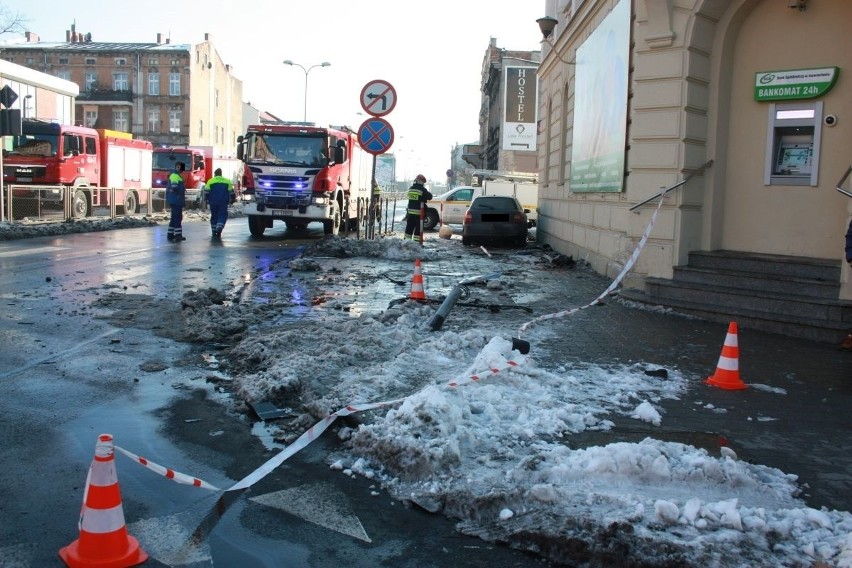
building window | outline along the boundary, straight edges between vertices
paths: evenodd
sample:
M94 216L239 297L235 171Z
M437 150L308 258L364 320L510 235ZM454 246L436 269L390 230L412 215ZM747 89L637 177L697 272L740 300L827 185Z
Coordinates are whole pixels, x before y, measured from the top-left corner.
M68 58L64 58L60 57L58 60L58 63L61 64L65 64L67 65L69 61Z
M113 73L113 87L115 91L125 91L129 90L128 74L123 72L119 73Z
M204 129L203 120L199 120L199 126L198 135L200 138L203 137L203 131L204 133L203 127Z
M180 133L181 129L181 116L182 114L180 110L169 110L169 133Z
M129 111L125 110L113 110L113 129L118 131L125 132L129 132Z
M71 71L69 70L62 70L58 72L57 73L57 77L64 80L69 81L71 80Z
M159 65L158 59L149 59L148 64L150 66L154 66Z
M87 72L84 79L85 81L85 91L90 92L96 88L97 84L97 74L93 72Z
M85 114L84 121L85 126L92 128L94 128L97 121L98 116L96 110L85 110Z
M27 57L26 60L26 64L29 65L33 65L34 63L34 58L30 57Z
M180 73L176 72L170 72L169 75L169 96L181 96L181 78Z
M126 64L126 59L122 58L119 58L115 59L115 65L118 66L125 66Z
M147 110L147 131L150 133L154 133L159 132L160 128L160 108L152 108Z
M148 72L148 95L160 95L160 90L159 88L160 84L160 78L158 72Z
M96 59L94 58L86 58L85 60L85 64L88 65L95 65L96 63Z

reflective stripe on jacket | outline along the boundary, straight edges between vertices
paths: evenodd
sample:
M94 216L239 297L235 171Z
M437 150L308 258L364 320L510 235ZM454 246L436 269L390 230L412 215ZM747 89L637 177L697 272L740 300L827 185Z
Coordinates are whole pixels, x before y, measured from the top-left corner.
M230 203L231 196L234 191L232 182L229 179L222 176L214 176L207 181L205 188L206 198L209 204L214 205L226 205Z

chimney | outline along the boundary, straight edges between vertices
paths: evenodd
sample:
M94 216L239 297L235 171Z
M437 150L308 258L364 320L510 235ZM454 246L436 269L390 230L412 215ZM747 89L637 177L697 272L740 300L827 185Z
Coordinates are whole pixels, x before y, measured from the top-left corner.
M204 36L204 40L205 42L213 40L210 33L205 33Z
M156 38L156 42L158 45L162 44L162 33L157 33Z
M66 30L66 42L69 43L71 42L71 32L70 30Z
M36 43L40 41L39 37L36 33L28 31L25 34L26 41Z

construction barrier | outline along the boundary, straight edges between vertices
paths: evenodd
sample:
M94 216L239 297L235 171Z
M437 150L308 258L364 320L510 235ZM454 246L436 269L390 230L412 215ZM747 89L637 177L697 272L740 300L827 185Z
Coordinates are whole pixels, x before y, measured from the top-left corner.
M98 437L94 458L90 466L84 493L83 505L78 525L79 531L79 538L59 551L59 555L66 565L72 568L100 567L107 568L125 568L146 562L148 556L141 548L137 540L128 534L124 519L122 503L115 465L113 439L110 434L103 434Z

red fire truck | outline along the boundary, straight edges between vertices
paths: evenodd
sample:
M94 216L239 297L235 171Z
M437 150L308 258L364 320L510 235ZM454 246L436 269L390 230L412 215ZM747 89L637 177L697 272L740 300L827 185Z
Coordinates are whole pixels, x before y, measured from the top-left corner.
M13 188L12 196L15 201L26 199L38 200L47 205L65 206L70 199L70 206L66 209L71 217L80 218L91 215L94 207L110 207L110 195L114 192L116 206L123 207L125 214L139 213L140 203L148 203L151 186L152 146L150 142L135 139L129 134L115 131L73 126L35 120L23 120L22 134L11 137L11 148L3 152L3 178L5 184L13 186L43 186L37 189Z
M245 135L238 137L237 158L243 162L240 180L243 210L248 219L250 232L254 236L262 236L266 228L272 228L274 220L282 220L290 229L303 229L312 221L322 222L325 235L336 235L348 223L350 229L358 225L358 211L365 212L370 198L371 156L360 147L356 133L347 128L319 127L302 123L249 126Z
M154 197L159 200L163 200L168 177L174 170L176 162L183 162L185 167L183 177L186 190L186 202L188 206L198 207L203 199L203 189L207 181L212 177L216 168L222 168L224 176L235 181L238 161L232 158L213 158L213 147L197 146L186 147L162 147L154 148L153 165L153 171ZM235 191L239 185L235 183Z

